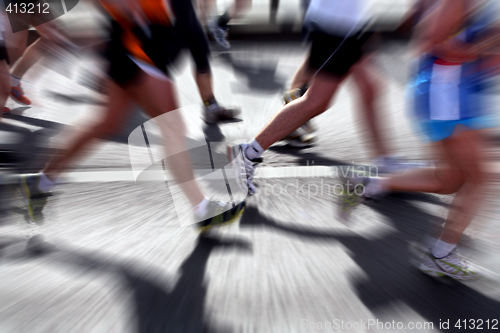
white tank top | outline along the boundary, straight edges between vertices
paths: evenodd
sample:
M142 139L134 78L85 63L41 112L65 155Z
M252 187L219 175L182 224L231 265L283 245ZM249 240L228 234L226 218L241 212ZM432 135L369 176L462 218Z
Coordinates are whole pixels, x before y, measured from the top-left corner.
M364 27L371 19L369 12L370 0L311 0L311 1L305 16L304 23L307 28L318 29L330 34L343 36L348 35L352 35Z

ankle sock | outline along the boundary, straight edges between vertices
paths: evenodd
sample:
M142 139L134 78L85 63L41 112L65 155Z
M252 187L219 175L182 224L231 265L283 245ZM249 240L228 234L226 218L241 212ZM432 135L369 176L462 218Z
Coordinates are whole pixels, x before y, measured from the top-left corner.
M437 238L428 235L424 237L423 243L426 248L433 249L436 244L438 240Z
M456 246L456 244L451 244L443 241L439 239L434 246L432 250L432 254L437 258L440 259L445 257L449 255L451 252Z
M56 184L55 182L51 180L42 172L39 175L40 177L38 185L39 190L43 192L50 192L50 191Z
M22 77L18 77L12 74L11 75L11 86L18 86L20 84L21 78Z
M223 15L220 16L217 23L220 28L225 29L226 29L228 24L231 19L231 18L229 14L228 10L226 10Z
M365 196L370 197L371 197L375 196L384 192L383 179L383 178L374 177L369 179L369 183L365 186Z
M214 98L212 98L208 100L203 101L206 108L210 111L211 111L219 107L217 100Z
M204 198L200 203L193 208L193 211L196 216L201 218L201 217L205 216L207 212L207 208L209 200L208 198Z
M246 157L251 160L258 158L263 154L264 150L256 140L254 140L248 144L245 145L243 151Z

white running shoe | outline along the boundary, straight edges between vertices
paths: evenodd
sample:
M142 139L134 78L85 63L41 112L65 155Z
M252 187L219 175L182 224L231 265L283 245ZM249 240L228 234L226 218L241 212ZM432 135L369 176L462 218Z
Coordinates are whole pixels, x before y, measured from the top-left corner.
M470 263L457 254L454 251L447 256L439 259L434 257L430 252L422 253L421 261L418 267L424 273L434 277L449 277L456 280L471 280L479 278L479 276L475 271Z
M422 162L416 161L414 162L406 161L398 157L392 156L388 156L382 157L376 159L371 162L371 165L376 166L379 174L387 174L402 173L409 170L414 169L428 167L432 167L432 163L426 162L420 161Z
M224 29L219 26L217 22L217 19L213 20L208 23L209 32L210 31L214 39L220 47L224 49L224 50L228 50L232 47L231 46L227 39L228 32L228 28Z
M253 179L257 165L263 161L263 158L259 158L251 160L246 157L243 152L245 146L242 144L238 145L230 146L227 147L228 158L231 165L235 167L234 169L236 174L237 183L243 191L248 193L248 195L252 196L257 192L253 183Z

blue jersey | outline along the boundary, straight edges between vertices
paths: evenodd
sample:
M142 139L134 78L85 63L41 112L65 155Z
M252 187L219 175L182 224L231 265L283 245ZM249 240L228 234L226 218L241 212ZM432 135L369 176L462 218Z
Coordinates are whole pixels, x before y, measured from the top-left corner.
M485 128L484 117L488 116L487 103L484 92L487 88L488 72L480 69L479 61L462 63L451 63L432 55L426 54L420 59L416 74L413 80L414 108L415 114L420 121L428 130L431 125L432 133L426 132L432 141L438 141L450 135L457 123L461 123L473 129ZM481 33L485 31L494 20L486 5L483 9L471 18L464 29L454 37L469 44L475 42ZM441 127L445 126L446 130Z

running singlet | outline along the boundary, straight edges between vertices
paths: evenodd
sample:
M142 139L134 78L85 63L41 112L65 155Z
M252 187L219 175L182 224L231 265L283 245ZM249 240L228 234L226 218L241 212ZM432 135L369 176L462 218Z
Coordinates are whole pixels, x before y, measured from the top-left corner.
M146 43L153 40L155 36L152 27L162 27L168 29L174 26L175 18L168 0L138 0L139 4L143 11L144 16L148 19L147 25L137 23L132 20L128 15L124 14L121 8L120 2L115 1L99 0L102 6L116 23L121 27L121 42L127 53L134 58L154 66L156 62L146 50ZM162 43L166 40L158 40L156 46L161 48Z
M485 92L488 87L487 80L488 72L481 70L479 61L460 63L447 61L430 54L424 54L420 60L415 78L413 82L415 113L426 135L433 141L439 141L451 135L457 124L462 124L472 129L478 129L495 126L495 122L490 118ZM458 34L452 38L468 43L474 43L494 20L488 6L484 6L481 10L473 15Z
M304 21L304 26L309 29L314 30L319 30L326 33L340 36L353 35L364 27L370 20L368 0L311 0Z

